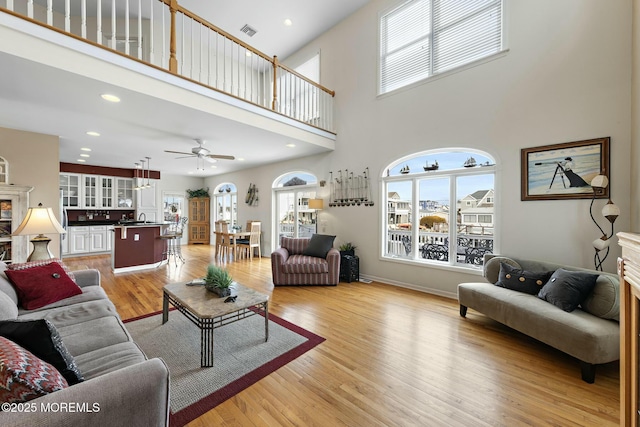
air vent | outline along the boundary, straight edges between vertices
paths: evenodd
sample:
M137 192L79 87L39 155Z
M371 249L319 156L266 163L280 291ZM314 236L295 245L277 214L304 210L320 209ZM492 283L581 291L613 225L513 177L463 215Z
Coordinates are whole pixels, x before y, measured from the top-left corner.
M256 30L247 24L246 24L239 30L245 33L249 36L252 37L256 34L257 30Z

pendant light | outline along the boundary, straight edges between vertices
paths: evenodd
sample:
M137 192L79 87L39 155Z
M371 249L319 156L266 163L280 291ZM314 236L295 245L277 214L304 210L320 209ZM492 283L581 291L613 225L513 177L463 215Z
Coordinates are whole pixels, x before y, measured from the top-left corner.
M141 177L135 176L140 180L139 183L135 186L134 190L140 190L144 188L145 188L144 182L144 178L145 160L141 158L140 162L142 171L142 173ZM138 167L139 163L136 163L136 167ZM138 175L137 172L136 175Z
M144 157L147 159L147 184L143 187L146 188L151 188L150 179L150 160L151 158L147 156L148 157Z
M138 185L138 181L139 175L138 171L140 167L140 163L136 162L135 163L134 162L135 166L134 178L136 185L134 186L134 190L140 190L140 186Z

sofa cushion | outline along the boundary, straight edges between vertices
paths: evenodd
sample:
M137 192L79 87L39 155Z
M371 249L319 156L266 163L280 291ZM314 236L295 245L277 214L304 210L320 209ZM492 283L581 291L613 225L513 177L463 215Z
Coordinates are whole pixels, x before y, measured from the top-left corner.
M294 255L289 257L282 267L282 272L289 274L315 274L328 273L329 269L327 260L323 258L314 257L303 255Z
M309 243L309 244L303 252L303 255L305 255L313 257L326 258L327 254L332 247L336 236L316 234L313 234Z
M146 357L137 345L133 341L129 341L98 348L93 351L81 354L75 358L82 371L87 380L101 376L128 366L134 365L145 361Z
M38 312L49 312L54 309L59 308L65 309L74 305L80 305L87 302L94 301L109 301L107 295L101 286L87 286L82 288L82 293L44 306L40 308L32 310L27 310L23 308L19 307L18 308L19 317L25 319L35 319L42 318L45 314L38 314Z
M7 275L17 290L20 305L26 309L36 309L60 300L83 293L75 282L72 281L61 266L56 263L50 263L45 265L22 270L6 270Z
M567 312L571 312L577 308L586 298L593 289L598 276L587 272L570 271L560 268L554 272L549 280L538 293L538 297L543 300L549 302Z
M16 263L10 264L6 267L10 270L24 270L36 267L44 266L52 263L56 263L60 265L64 270L72 281L76 282L75 276L67 266L63 263L61 259L55 258L40 260L31 261L23 263Z
M305 249L308 245L310 241L310 238L299 238L281 237L281 247L287 250L290 255L302 254Z
M497 286L533 295L537 295L538 293L547 282L553 273L552 271L538 272L532 272L513 267L502 261L498 280L495 284Z
M603 274L599 275L593 290L581 304L582 309L589 313L602 318L607 319L619 320L620 309L619 290L620 279L612 275Z
M72 356L65 346L56 328L48 320L40 319L41 320L21 321L0 321L0 336L7 338L29 351L37 357L54 366L64 377L70 386L71 385L81 382L83 378Z
M506 257L499 256L495 256L487 261L484 266L483 272L484 276L490 283L495 284L499 279L500 268L502 263L508 264L510 266L520 269L522 268L518 262L510 258Z
M18 304L18 296L15 287L11 283L6 275L5 270L6 272L7 266L2 262L0 262L0 292L6 294L9 298L13 300L17 307Z
M0 364L3 368L0 372L0 402L16 403L28 401L52 392L68 387L66 380L52 365L39 359L30 352L12 341L4 337L0 337Z
M10 320L18 318L18 308L16 304L8 295L1 291L0 292L0 320Z

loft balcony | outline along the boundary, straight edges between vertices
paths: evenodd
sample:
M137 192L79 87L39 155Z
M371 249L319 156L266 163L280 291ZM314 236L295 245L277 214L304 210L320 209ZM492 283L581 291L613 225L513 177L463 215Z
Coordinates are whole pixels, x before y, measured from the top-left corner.
M333 116L334 92L314 82L281 63L276 56L270 57L180 6L176 0L0 0L0 32L6 44L0 46L0 53L6 53L84 76L108 81L110 65L114 64L173 85L182 87L241 109L280 122L280 126L269 122L262 127L277 134L283 123L298 130L282 132L288 136L301 139L318 147L318 152L334 149L335 127ZM100 60L106 70L88 70L89 66L74 68L74 64L61 65L63 60L50 49L53 44L65 44L81 54L92 56ZM39 39L42 45L12 46L11 43L21 43L25 34ZM151 93L149 87L139 89L149 95L163 98L164 92ZM233 119L247 121L247 115L236 115ZM262 120L252 120L252 124L267 123Z

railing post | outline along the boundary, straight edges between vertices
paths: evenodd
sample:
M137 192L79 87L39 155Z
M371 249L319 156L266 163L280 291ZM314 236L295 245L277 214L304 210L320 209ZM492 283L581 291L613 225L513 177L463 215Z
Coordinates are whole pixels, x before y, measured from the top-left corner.
M176 13L178 6L177 0L171 0L169 7L170 7L171 20L170 31L170 48L169 71L177 74L178 68L176 53Z
M276 110L277 100L277 71L278 63L277 56L274 55L273 64L273 95L272 106L272 110Z

